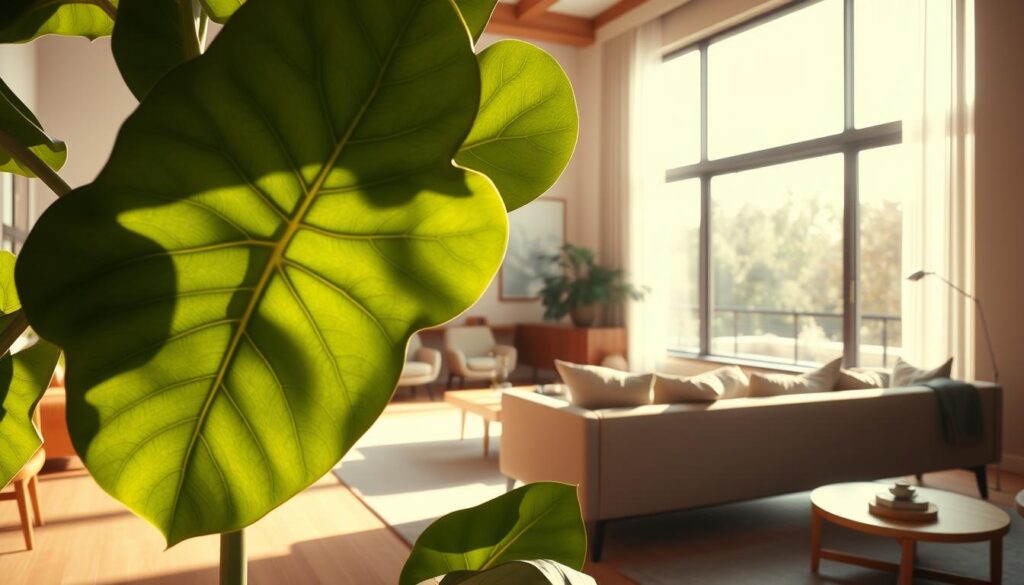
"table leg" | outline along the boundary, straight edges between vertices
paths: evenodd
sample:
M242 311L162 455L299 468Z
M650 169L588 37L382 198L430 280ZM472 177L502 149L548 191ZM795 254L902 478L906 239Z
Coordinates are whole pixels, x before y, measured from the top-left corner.
M992 585L1001 585L1002 581L1002 570L1003 564L1002 560L1003 552L1003 541L1002 536L997 536L990 541L990 581Z
M466 418L467 414L465 410L462 410L461 413L460 440L463 440L465 435L465 430Z
M899 585L913 585L915 549L915 541L912 539L901 539L902 551L899 576Z
M484 418L484 425L483 448L483 456L485 459L489 457L489 428L490 422Z
M812 508L811 519L811 572L816 575L819 571L821 554L821 538L822 520L816 510Z

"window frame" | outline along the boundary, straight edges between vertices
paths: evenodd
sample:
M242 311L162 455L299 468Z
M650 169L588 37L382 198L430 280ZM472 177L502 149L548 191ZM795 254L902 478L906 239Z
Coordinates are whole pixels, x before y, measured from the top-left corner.
M849 368L859 363L859 326L862 318L859 300L860 277L860 225L858 180L860 151L903 143L902 121L896 121L860 128L855 127L854 0L843 0L843 130L835 134L711 160L708 155L708 49L714 43L800 10L824 0L799 0L667 54L663 58L663 63L694 51L700 51L700 159L697 163L666 169L665 184L695 178L700 180L701 209L698 294L699 334L699 352L695 354L681 349L667 348L670 355L774 367L799 368L799 364L770 360L758 360L713 354L711 350L713 316L714 312L711 236L711 179L716 176L835 154L842 154L844 162L843 261L843 360Z

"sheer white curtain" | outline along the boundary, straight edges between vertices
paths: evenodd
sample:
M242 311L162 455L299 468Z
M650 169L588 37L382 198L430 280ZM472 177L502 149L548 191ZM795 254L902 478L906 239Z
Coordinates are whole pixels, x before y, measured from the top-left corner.
M655 227L656 201L663 188L665 166L656 140L657 100L661 94L656 68L661 64L661 26L659 21L654 21L606 42L603 53L602 91L601 222L601 254L603 262L626 269L628 280L636 285L649 287L651 291L644 301L626 303L625 320L629 334L629 360L632 371L652 371L665 354L667 348L665 323L668 315L666 286L660 286L664 274L671 269L671 260L659 255Z
M903 242L903 275L922 269L940 274L969 292L974 292L974 221L974 159L973 124L974 80L973 0L903 0L910 53L908 105L903 124L905 152L909 166L910 187L904 211ZM953 355L955 376L972 380L974 373L974 306L938 279L931 278L918 282L903 282L903 354L922 367L931 367Z

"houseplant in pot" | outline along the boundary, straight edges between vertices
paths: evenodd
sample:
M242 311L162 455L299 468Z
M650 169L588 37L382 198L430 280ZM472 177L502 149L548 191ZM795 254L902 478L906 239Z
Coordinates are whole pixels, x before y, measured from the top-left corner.
M546 278L541 294L541 301L545 308L544 319L556 321L568 315L576 327L590 327L595 323L601 308L617 304L627 299L642 300L646 291L624 281L623 270L608 268L597 264L592 250L565 243L559 254L549 257L550 262L558 264L562 269L562 274Z

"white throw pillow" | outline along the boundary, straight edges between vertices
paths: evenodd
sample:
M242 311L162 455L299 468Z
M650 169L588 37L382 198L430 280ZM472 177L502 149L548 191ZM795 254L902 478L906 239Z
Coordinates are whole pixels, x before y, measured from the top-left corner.
M654 374L635 375L605 367L584 365L579 365L555 359L555 365L562 379L569 386L569 402L574 405L589 409L628 407L650 404Z
M835 388L837 390L847 390L866 389L889 388L891 375L890 377L889 372L867 368L852 368L850 369L841 369Z
M939 366L930 370L922 370L908 363L901 358L898 358L894 367L891 379L891 387L896 388L912 386L916 384L937 378L950 378L953 359L951 356L946 362Z
M773 374L765 374L753 373L750 377L750 397L760 397L832 391L835 387L840 373L842 358L838 358L820 368L801 375Z
M692 377L655 374L653 403L660 404L695 402L706 402L724 399L742 397L747 394L749 381L742 369L736 366L726 366Z

